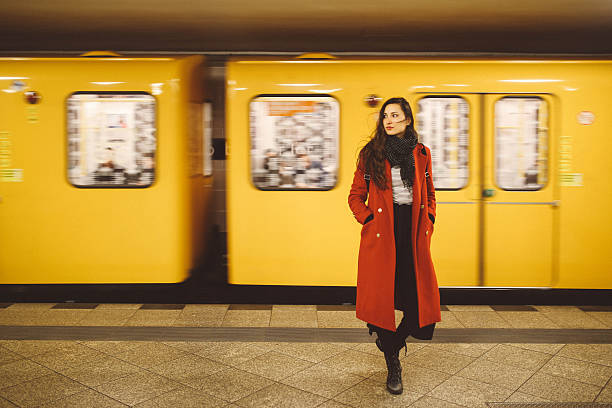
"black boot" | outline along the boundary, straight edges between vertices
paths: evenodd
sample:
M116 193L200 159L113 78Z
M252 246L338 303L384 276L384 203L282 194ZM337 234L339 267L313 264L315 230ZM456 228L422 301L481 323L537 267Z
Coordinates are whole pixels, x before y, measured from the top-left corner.
M403 387L401 375L402 368L399 359L399 349L398 351L386 352L384 354L387 366L388 371L387 382L386 381L387 390L392 394L401 394L403 391Z
M377 334L377 338L375 342L376 346L384 353L388 371L387 384L387 390L393 394L400 394L403 392L403 388L401 376L401 365L399 359L399 350L403 347L405 347L405 339L398 343L397 333L386 330L370 324L367 324L370 335L374 332Z

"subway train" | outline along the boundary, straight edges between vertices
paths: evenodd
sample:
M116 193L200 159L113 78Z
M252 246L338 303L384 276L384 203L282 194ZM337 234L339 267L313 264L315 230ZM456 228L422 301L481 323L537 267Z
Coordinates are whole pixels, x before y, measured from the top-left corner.
M385 99L403 95L411 104L420 141L430 148L438 214L430 246L440 288L612 289L612 195L608 178L612 171L612 139L605 130L612 128L612 114L607 96L612 93L612 61L605 59L530 57L417 56L337 57L325 54L307 54L297 57L230 57L222 62L223 95L209 93L211 68L205 56L123 56L111 53L95 52L76 57L0 57L0 285L178 283L207 266L209 249L222 247L209 232L217 222L212 212L226 216L227 281L230 285L330 287L355 287L360 228L346 204L359 150L368 140L376 124L378 110ZM221 129L225 145L224 165L212 171L212 116L224 118L214 128ZM223 179L224 190L213 190L213 178Z

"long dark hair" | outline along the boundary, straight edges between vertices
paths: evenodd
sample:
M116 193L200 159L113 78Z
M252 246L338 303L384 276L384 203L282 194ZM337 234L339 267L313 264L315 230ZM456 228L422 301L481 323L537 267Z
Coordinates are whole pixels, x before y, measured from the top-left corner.
M370 175L372 181L382 190L386 189L388 181L385 172L385 156L384 154L385 142L388 137L384 127L384 112L387 105L392 104L398 104L404 113L406 118L410 120L410 124L405 129L404 137L415 142L414 144L418 143L418 134L414 127L414 120L412 110L408 102L402 97L391 98L384 102L379 112L377 126L370 141L362 148L359 154L358 164L360 160L364 167L365 173Z

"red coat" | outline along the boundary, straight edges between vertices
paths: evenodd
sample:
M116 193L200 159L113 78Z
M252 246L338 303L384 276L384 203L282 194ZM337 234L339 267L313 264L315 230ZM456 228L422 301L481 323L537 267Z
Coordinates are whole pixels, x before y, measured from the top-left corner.
M374 219L362 227L358 266L356 315L361 320L392 331L396 330L394 307L395 269L395 250L393 204L390 163L386 161L387 188L381 191L372 179L369 186L369 200L362 162L357 166L348 199L350 208L358 222L362 224L369 215L373 213ZM429 149L420 143L414 148L415 176L413 187L412 222L412 246L418 296L419 316L419 326L422 327L441 320L439 292L430 250L430 245L433 226L429 213L435 220L436 208L435 193L432 177L426 177L425 167L431 176L431 154Z

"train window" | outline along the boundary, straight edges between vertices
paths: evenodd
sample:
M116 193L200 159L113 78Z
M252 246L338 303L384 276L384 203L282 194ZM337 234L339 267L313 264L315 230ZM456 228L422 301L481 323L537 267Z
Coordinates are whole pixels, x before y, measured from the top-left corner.
M547 184L548 149L548 136L547 121L548 111L546 102L542 99L537 97L505 97L496 101L495 108L495 173L496 185L505 190L539 190Z
M431 149L434 185L437 190L458 190L463 188L467 185L469 176L468 167L468 160L469 108L467 102L462 98L457 96L431 97L427 96L419 100L416 124L420 140Z
M76 187L146 187L151 185L155 178L156 128L155 112L156 104L154 97L143 92L76 92L67 99L68 151L68 180Z
M258 188L264 190L328 190L336 186L338 163L339 107L337 100L330 96L287 96L281 95L271 96L263 95L253 99L250 104L251 172L253 184Z

